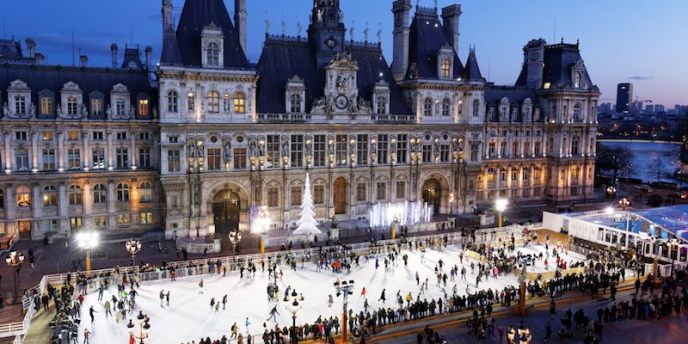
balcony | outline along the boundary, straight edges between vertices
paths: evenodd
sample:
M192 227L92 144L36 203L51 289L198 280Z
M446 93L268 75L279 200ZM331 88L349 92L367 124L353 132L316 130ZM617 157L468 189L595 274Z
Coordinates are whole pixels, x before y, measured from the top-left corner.
M302 123L310 122L311 118L311 114L291 113L284 113L282 114L258 114L258 123Z

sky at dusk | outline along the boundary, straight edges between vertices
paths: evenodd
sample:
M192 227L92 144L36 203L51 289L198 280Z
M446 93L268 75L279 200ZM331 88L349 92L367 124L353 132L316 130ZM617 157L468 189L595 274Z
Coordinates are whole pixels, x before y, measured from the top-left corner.
M688 103L688 27L685 23L685 15L688 11L688 0L603 0L463 0L458 3L462 4L460 58L465 61L469 44L476 46L480 66L484 76L497 84L514 84L523 59L522 48L529 39L543 37L549 42L563 40L573 43L580 38L582 55L593 80L603 91L601 102L614 102L617 82L629 81L634 83L636 95L642 100L651 99L656 103L670 106ZM160 12L162 0L2 0L3 37L23 40L30 36L37 41L39 51L46 55L46 64L72 65L72 32L74 37L77 64L79 52L89 56L91 65L110 66L110 44L116 41L122 51L125 44L152 45L157 60L162 39ZM284 20L287 35L295 35L300 20L305 35L312 0L248 0L248 58L257 62L264 39L266 18L270 23L270 33L281 34ZM354 24L356 40L363 40L363 32L367 22L370 29L369 40L376 41L378 28L382 26L383 46L387 60L391 64L393 20L391 10L392 0L341 0L347 28ZM184 0L174 0L175 20L179 17ZM420 0L421 6L433 7L433 0ZM439 7L451 4L456 0L438 0ZM233 0L225 0L228 11L233 12Z

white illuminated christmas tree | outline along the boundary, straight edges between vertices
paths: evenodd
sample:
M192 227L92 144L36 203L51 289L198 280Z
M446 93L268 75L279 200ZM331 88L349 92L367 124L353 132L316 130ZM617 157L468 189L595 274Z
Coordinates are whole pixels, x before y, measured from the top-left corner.
M316 220L314 218L315 213L314 208L311 191L310 178L309 174L307 172L301 208L301 212L300 213L301 217L298 222L298 228L292 233L295 235L318 235L322 232L318 229Z

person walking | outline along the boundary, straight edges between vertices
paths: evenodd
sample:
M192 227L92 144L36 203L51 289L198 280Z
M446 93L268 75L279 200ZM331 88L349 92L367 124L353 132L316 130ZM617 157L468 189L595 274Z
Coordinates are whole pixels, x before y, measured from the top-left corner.
M275 305L270 312L270 315L267 320L269 321L271 319L276 322L276 315L279 315L279 312L277 310L277 306Z
M165 295L164 290L161 290L159 294L160 303L160 307L163 307L163 303L165 298Z
M378 300L378 301L382 301L382 303L385 303L386 301L386 294L385 296L386 289L382 289L384 290L381 293L381 295L379 299Z
M83 344L90 344L89 339L91 335L91 333L88 328L85 328L84 331L83 336L84 334L84 339Z

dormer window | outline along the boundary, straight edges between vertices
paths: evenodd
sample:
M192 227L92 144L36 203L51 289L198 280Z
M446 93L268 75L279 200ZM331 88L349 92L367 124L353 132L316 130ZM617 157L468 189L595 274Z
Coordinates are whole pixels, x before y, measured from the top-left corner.
M579 72L575 72L574 75L574 88L580 88L581 78L581 73Z
M47 96L41 96L40 103L40 114L44 115L48 115L53 113L53 98L46 95Z
M15 113L18 114L26 114L26 107L27 109L26 102L26 97L24 96L16 96L14 97L15 107Z
M441 64L441 74L442 78L450 78L451 76L451 63L449 59L447 58L443 58Z
M210 42L212 43L209 43L206 50L207 57L207 65L210 67L218 67L219 65L219 49L218 45L214 42Z
M386 96L382 95L376 97L376 113L379 114L386 114L388 113L387 108L387 104L388 100Z
M301 101L302 103L301 95L298 93L292 93L290 99L290 112L293 113L298 113L302 112L301 109Z
M127 114L126 107L126 100L123 98L117 98L115 101L115 114L118 116L124 116Z
M66 99L67 106L66 109L66 113L69 115L77 115L78 113L78 97L76 96L67 96Z
M103 98L100 96L91 96L91 113L94 115L101 115L103 112Z
M144 117L145 117L149 116L150 112L149 111L149 100L147 99L139 99L138 104L138 112L139 116Z
M286 86L285 95L285 101L286 107L285 111L292 113L301 113L305 112L304 99L305 101L305 87L304 80L297 75L293 75L288 81Z

